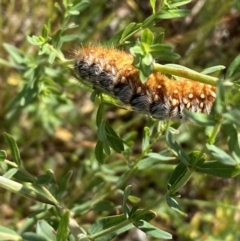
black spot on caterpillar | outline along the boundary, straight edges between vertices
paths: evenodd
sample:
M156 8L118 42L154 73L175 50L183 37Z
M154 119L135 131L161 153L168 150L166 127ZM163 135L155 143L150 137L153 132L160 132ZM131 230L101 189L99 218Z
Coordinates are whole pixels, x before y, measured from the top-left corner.
M75 63L74 68L77 74L81 77L82 81L92 85L96 88L114 97L124 103L131 106L133 110L142 113L149 114L157 119L170 119L177 120L184 119L184 115L183 110L186 109L192 112L203 113L210 113L211 108L216 96L216 88L210 85L205 84L187 79L177 80L169 78L159 72L154 71L148 78L146 82L142 83L139 79L139 70L132 65L133 60L133 56L125 52L112 48L108 48L91 46L82 48L75 53Z

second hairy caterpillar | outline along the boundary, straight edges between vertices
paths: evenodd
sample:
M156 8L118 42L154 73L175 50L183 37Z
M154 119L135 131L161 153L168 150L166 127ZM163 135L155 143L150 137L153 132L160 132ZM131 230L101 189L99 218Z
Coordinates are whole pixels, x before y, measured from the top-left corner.
M116 49L91 46L83 48L76 52L75 59L75 71L80 76L83 81L93 85L96 88L118 99L125 104L130 105L133 110L150 115L157 119L168 119L179 120L184 118L183 110L186 109L192 112L203 113L210 113L211 108L216 96L215 92L216 88L210 85L205 84L187 79L177 80L169 78L159 72L154 71L143 84L139 79L139 70L132 65L133 61L133 56L125 52Z

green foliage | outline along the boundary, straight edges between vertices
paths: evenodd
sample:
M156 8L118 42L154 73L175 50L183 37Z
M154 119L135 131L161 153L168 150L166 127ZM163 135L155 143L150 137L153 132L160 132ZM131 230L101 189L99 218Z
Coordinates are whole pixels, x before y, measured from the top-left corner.
M209 235L209 240L237 240L240 236L238 228L234 226L238 202L233 208L231 195L215 205L215 201L222 196L219 186L218 193L208 194L208 182L228 179L237 180L240 170L239 120L240 116L239 100L240 56L231 61L225 61L225 56L221 59L227 65L226 76L222 72L225 68L217 57L207 63L201 73L196 72L194 63L188 68L181 65L195 59L201 63L207 61L208 55L200 56L198 51L203 47L207 48L209 28L213 29L227 9L240 7L238 1L222 2L221 8L215 13L216 0L203 7L200 17L203 16L201 28L196 30L202 34L195 39L196 31L186 33L185 41L197 46L195 52L189 47L188 54L181 58L172 41L163 39L173 30L169 23L180 24L187 15L194 18L194 14L190 10L189 0L169 0L159 1L151 0L143 6L149 8L147 13L141 13L141 1L130 6L140 11L133 11L137 18L123 18L110 37L105 38L106 28L113 22L119 22L115 9L109 11L112 3L106 5L106 1L65 0L60 4L56 2L52 5L44 6L45 14L41 26L26 33L26 48L12 44L9 30L9 40L3 44L4 57L0 58L0 64L3 68L2 72L8 83L13 79L16 86L10 96L7 83L2 89L0 116L4 125L0 126L5 143L0 142L1 147L0 156L0 187L14 193L0 196L7 203L15 204L10 197L23 197L15 207L13 220L10 225L5 220L0 228L0 240L53 241L69 240L96 241L117 239L119 235L135 228L143 231L152 240L166 240L175 238L164 229L176 234L180 240L202 240L206 238L203 234ZM134 57L134 64L140 71L140 78L143 82L154 69L173 76L191 78L217 87L217 97L210 115L185 112L192 124L184 124L148 119L139 114L134 115L126 111L124 116L120 113L114 112L114 118L110 118L112 111L104 102L117 103L110 100L103 94L71 79L73 60L68 57L75 45L93 43L99 36L103 37L100 43L129 50ZM216 213L198 209L207 225L200 224L194 228L194 221L188 223L181 217L186 217L189 212L188 205L216 208ZM227 226L228 234L216 228L215 233L208 227L215 225L208 220L218 219ZM199 200L190 196L198 192L210 202ZM159 65L155 61L172 62L178 60L178 64ZM226 217L230 212L233 225L226 224ZM167 226L157 223L156 212ZM213 20L206 21L214 10L215 15ZM16 220L21 220L21 228L14 224ZM90 97L85 93L92 92L91 99L94 103L89 103ZM121 3L115 3L117 8L124 9ZM16 6L10 5L9 12ZM190 192L188 201L180 195L187 197ZM89 108L95 118L89 115ZM232 52L230 47L225 52ZM219 213L227 214L218 217ZM87 105L87 111L82 109Z

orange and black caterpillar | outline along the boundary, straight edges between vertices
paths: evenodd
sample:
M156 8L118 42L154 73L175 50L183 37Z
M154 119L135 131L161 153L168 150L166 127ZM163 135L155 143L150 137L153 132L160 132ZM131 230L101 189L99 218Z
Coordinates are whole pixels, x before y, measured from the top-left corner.
M136 111L150 115L157 119L168 119L179 120L184 118L183 110L186 109L192 112L203 113L209 113L216 96L216 90L213 86L194 81L187 79L178 80L170 79L159 72L154 71L148 78L146 82L142 83L139 79L139 70L132 65L133 61L133 56L117 49L91 46L82 48L75 53L75 71L80 76L83 81L93 85L96 88L118 99L125 104L129 105Z

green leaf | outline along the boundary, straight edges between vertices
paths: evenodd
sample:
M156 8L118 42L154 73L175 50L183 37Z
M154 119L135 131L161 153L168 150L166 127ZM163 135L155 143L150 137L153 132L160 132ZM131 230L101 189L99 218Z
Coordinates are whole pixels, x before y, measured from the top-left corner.
M166 197L166 201L169 207L176 211L183 216L187 216L187 214L186 214L180 210L178 202L172 197L167 194Z
M63 215L61 215L61 220L58 227L57 232L57 233L56 237L57 241L66 241L68 236L68 228L70 212L67 210L66 209Z
M150 0L150 3L152 8L153 14L155 14L156 2L156 0Z
M130 209L128 205L127 206L127 201L132 189L132 187L133 186L129 185L125 188L123 198L123 210L126 217L128 220L130 213Z
M146 149L147 148L148 148L150 141L150 131L149 127L145 126L143 131L144 131L143 135L144 134L142 141L142 150L145 151Z
M40 184L41 185L51 183L49 182L53 181L53 179L52 174L51 176L48 172L47 174L44 174L38 177L36 183L36 184Z
M173 9L169 10L161 10L157 13L156 14L156 18L159 19L169 19L182 17L187 16L190 12L189 10L185 9Z
M146 44L151 45L153 42L154 36L152 32L147 28L145 29L144 29L141 35L141 42L145 43Z
M121 39L119 40L120 44L127 36L128 38L128 35L134 32L140 28L141 26L141 24L138 24L133 22L129 24L124 30L121 36Z
M104 163L104 159L103 146L103 142L100 140L98 140L98 141L95 148L95 156L97 160L100 164L103 164Z
M157 30L158 34L156 36L154 40L155 45L161 45L164 39L165 35L164 29L162 29L159 27L161 29ZM154 32L156 32L155 30ZM151 45L150 48L151 49ZM151 50L149 51L151 52Z
M111 153L110 147L108 142L102 142L104 151L107 155L110 155Z
M152 210L146 211L147 210L132 208L137 210L134 211L136 212L133 212L131 215L132 220L134 220L134 222L138 222L140 220L149 221L156 217L156 216L155 212L151 211Z
M0 162L6 161L5 160L7 157L6 151L2 150L0 150Z
M170 0L172 1L168 1L170 2L169 5L170 8L174 8L187 4L191 2L193 0Z
M48 30L49 32L48 27L45 23L42 29L42 33L41 33L43 38L47 38L48 36Z
M153 59L151 54L149 53L147 53L142 59L142 64L146 66L151 66L153 63ZM149 67L146 72L150 74L152 70L152 68L150 68ZM149 71L148 69L149 69L151 70Z
M202 71L200 72L203 74L210 74L215 72L220 71L226 68L226 67L222 65L219 65L211 67L205 69Z
M42 220L38 221L36 229L36 233L44 237L48 241L57 241L56 238L55 231L45 220Z
M24 53L19 50L19 49L12 45L5 43L3 45L4 47L10 55L14 60L17 63L21 64L26 62L26 56L25 58Z
M22 239L16 232L8 228L1 225L0 226L0 240L3 241L21 241Z
M106 130L106 124L105 120L102 120L100 123L99 127L98 128L98 132L97 132L99 140L103 141L101 142L106 142L108 140Z
M103 119L104 109L104 104L101 102L98 108L97 114L96 117L96 125L99 127L100 124Z
M100 238L94 238L95 241L107 241L111 240L115 237L124 232L134 227L130 222L126 222L126 218L124 214L120 214L122 215L117 215L113 216L105 217L98 220L88 229L88 234L89 232L90 236L100 232L106 229L113 227L117 225L122 224L121 228L112 232L99 237Z
M129 202L133 203L136 204L134 203L138 203L142 200L141 199L135 196L131 195L129 195L128 198ZM131 212L132 214L132 209Z
M9 169L6 173L5 172L3 176L6 178L11 179L18 171L18 169L16 168L13 168Z
M240 53L232 62L228 68L226 73L226 77L229 78L233 77L235 75L240 72Z
M176 60L180 58L180 55L171 51L164 49L160 52L152 52L153 57L157 60L168 61L172 61Z
M101 201L94 205L94 210L98 212L108 211L109 212L113 211L115 209L115 205L114 203L107 200L103 200L105 201Z
M186 174L188 170L188 169L181 161L175 168L173 172L172 172L168 181L168 188L170 192L176 187Z
M236 109L235 109L228 111L229 112L223 114L224 121L225 123L234 124L239 127L240 127L240 110Z
M237 162L229 155L226 152L219 148L214 145L206 144L207 149L208 149L215 158L222 163L222 164L235 166Z
M216 161L210 161L203 163L203 164L196 167L196 171L201 173L213 176L224 178L231 178L239 174L240 172L240 165L238 164L234 165L230 165Z
M46 238L33 232L24 232L22 236L23 240L26 241L48 241Z
M49 55L48 60L48 61L51 65L54 61L56 57L56 53L52 51Z
M88 7L89 5L89 1L87 0L84 0L80 1L80 2L76 4L76 0L75 3L74 5L73 3L73 5L68 11L69 14L72 15L79 15L81 11L82 11Z
M188 156L177 142L175 141L173 136L171 132L170 133L171 128L168 128L166 135L166 140L168 144L171 149L175 154L176 155L179 157L183 164L184 162L185 166L188 166L190 160Z
M151 236L156 238L167 239L172 239L172 235L169 233L158 228L143 220L141 220L137 223L135 223L135 226L147 234Z
M240 161L240 150L239 139L237 130L235 126L230 124L226 124L222 125L222 128L226 137L226 138L228 145L229 149L231 152L231 153L236 160Z
M105 127L108 143L115 151L119 153L123 151L124 151L124 147L122 139L120 138L109 124L108 122L105 122Z
M33 35L34 36L27 36L27 40L30 44L34 45L39 46L43 45L44 43L43 39L37 36Z
M155 168L154 165L159 164L163 162L173 160L177 158L173 157L167 156L160 154L162 153L149 153L147 156L140 161L138 162L137 166L139 170L141 170L151 168Z
M209 115L201 113L195 113L185 110L184 109L184 113L189 120L194 123L202 126L214 126L218 123L217 122L214 117L213 115Z
M72 176L73 172L71 169L70 171L68 171L62 179L59 184L59 194L57 195L64 194L62 193L66 192L67 188L68 188L69 182Z
M16 142L12 136L6 133L3 133L4 137L8 144L10 148L13 159L14 162L19 166L23 165L22 164L22 163L18 147L17 148L17 144Z

